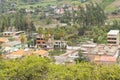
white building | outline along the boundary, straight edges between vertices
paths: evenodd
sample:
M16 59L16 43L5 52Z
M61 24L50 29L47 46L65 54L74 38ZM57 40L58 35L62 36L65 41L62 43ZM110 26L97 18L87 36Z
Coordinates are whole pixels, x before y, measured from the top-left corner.
M62 49L66 49L67 47L67 42L66 41L56 40L55 39L53 46L54 44L54 48Z
M2 35L5 36L14 36L22 34L26 34L24 33L26 32L22 31L13 32L9 31L5 31L7 32L2 32Z
M107 35L107 40L108 44L113 45L119 45L119 30L110 30Z

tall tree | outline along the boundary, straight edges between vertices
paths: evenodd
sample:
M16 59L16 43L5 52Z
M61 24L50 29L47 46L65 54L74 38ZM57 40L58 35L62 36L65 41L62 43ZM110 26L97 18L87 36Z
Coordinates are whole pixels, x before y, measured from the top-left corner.
M22 34L21 33L20 38L21 44L23 49L25 46L24 47L26 40L27 42L27 39L25 35L26 34Z

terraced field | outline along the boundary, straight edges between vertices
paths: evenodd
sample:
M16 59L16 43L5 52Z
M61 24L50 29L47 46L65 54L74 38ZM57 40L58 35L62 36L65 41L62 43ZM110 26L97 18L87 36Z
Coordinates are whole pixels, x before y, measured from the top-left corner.
M106 12L111 12L119 8L120 6L120 0L116 0L110 3L110 4L106 6L105 11Z

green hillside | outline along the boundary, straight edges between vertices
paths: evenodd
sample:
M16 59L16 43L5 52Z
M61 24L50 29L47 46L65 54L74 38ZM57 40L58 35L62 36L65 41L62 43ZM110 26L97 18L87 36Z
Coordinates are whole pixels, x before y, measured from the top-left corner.
M13 9L13 4L15 4L15 7L18 9L22 8L26 8L35 7L41 6L45 7L43 6L54 5L69 4L73 5L74 4L81 4L85 3L89 1L100 3L101 7L105 9L105 11L112 11L116 9L116 4L118 7L118 4L114 3L119 1L120 1L120 0L85 0L87 1L83 0L6 0L8 1L4 0L1 0L1 1L0 5L3 1L3 4L5 5L0 6L1 9L3 6L9 7L7 8L11 8L12 7ZM113 3L115 4L112 4Z

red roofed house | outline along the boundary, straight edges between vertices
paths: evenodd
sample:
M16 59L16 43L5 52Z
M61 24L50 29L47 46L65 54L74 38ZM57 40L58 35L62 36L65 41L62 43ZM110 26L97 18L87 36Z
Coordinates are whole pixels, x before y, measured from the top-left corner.
M95 55L94 61L95 63L100 64L112 64L117 63L117 58L113 56L101 55L97 55L96 57Z
M48 57L48 53L49 54L46 50L37 50L34 52L32 53L42 57Z
M11 59L20 58L24 56L25 55L25 51L21 49L16 51L15 51L7 55L6 56L7 59Z
M0 39L0 43L5 43L9 41L7 38L1 37Z

